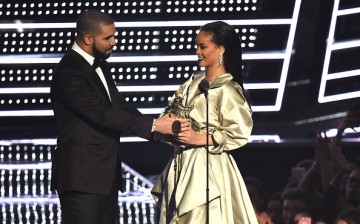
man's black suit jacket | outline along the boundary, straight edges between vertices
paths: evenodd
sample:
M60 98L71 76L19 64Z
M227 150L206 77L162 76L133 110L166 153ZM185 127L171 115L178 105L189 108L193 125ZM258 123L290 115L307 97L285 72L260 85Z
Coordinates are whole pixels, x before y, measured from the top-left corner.
M121 150L119 139L121 131L131 133L150 140L153 118L143 115L134 107L128 104L117 90L116 86L107 69L103 70L111 97L111 101L105 88L95 70L83 57L73 50L69 50L61 60L54 72L51 87L51 99L55 117L58 125L59 132L57 140L57 148L53 156L52 167L52 188L61 193L68 191L78 191L99 194L108 194L116 177L119 178L117 182L121 183Z

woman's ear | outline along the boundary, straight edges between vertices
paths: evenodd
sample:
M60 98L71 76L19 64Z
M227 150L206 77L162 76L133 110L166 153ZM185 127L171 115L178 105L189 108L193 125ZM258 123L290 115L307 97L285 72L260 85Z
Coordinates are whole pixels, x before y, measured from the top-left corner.
M225 49L223 45L222 45L220 46L219 47L219 54L223 55L225 51Z

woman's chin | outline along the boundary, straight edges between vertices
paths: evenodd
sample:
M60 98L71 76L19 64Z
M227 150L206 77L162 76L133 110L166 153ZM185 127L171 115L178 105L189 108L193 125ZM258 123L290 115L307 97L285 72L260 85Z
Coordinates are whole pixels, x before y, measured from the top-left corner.
M198 61L198 66L202 67L206 67L205 63L202 61Z

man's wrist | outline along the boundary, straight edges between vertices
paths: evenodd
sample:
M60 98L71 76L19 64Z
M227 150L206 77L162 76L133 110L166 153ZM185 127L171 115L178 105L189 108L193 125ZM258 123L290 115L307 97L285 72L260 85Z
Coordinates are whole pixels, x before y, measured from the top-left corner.
M153 122L151 132L152 133L156 132L157 128L156 118L155 120L154 118Z

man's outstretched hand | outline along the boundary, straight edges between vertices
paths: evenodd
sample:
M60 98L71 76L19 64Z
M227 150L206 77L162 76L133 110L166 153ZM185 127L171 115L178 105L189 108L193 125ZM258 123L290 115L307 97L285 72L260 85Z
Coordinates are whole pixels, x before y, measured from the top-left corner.
M175 119L174 117L170 117L169 114L165 114L165 115L161 117L156 119L156 127L155 131L161 133L161 134L172 135L176 135L181 131L182 127L183 129L191 126L191 124L190 119L186 119L180 118Z

